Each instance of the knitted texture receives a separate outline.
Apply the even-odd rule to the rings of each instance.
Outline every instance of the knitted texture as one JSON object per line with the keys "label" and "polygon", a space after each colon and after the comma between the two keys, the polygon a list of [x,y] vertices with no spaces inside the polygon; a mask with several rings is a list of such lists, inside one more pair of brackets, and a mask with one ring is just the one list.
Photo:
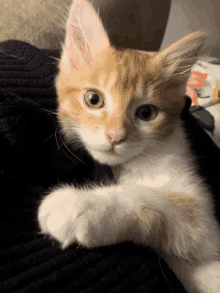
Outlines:
{"label": "knitted texture", "polygon": [[[134,293],[159,292],[185,292],[182,286],[164,262],[153,249],[128,243],[124,243],[108,247],[103,247],[90,250],[73,245],[68,249],[61,250],[57,242],[39,234],[36,217],[37,209],[41,197],[53,186],[62,182],[71,182],[82,185],[87,180],[98,182],[104,178],[114,181],[109,168],[99,165],[90,158],[85,151],[75,152],[63,141],[54,113],[57,107],[54,80],[57,73],[57,62],[54,57],[59,58],[59,51],[41,50],[20,41],[7,41],[0,44],[0,152],[1,218],[0,243],[1,247],[0,270],[0,292],[17,293],[61,292],[88,293],[106,292],[119,293],[130,292]],[[186,115],[189,119],[186,124],[195,131],[191,136],[195,141],[192,145],[194,151],[198,153],[198,162],[201,167],[201,174],[210,174],[207,179],[216,195],[218,191],[217,168],[209,172],[204,172],[214,160],[217,165],[219,161],[219,151],[197,123],[188,113],[189,104],[186,110]],[[201,141],[207,141],[201,148]],[[208,153],[208,164],[206,158]]]}

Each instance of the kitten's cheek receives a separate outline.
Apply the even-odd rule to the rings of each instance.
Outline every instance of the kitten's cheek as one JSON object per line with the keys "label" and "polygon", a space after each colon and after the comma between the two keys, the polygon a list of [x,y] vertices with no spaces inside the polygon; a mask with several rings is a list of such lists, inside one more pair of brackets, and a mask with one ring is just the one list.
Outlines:
{"label": "kitten's cheek", "polygon": [[66,113],[68,113],[69,109],[70,109],[71,105],[70,101],[67,99],[64,100],[64,101],[60,103],[60,108],[61,112]]}
{"label": "kitten's cheek", "polygon": [[73,107],[71,103],[68,99],[66,99],[61,103],[60,104],[59,109],[60,119],[68,119],[66,120],[69,126],[71,126],[71,121],[73,124],[80,123],[80,120],[75,113],[72,108]]}

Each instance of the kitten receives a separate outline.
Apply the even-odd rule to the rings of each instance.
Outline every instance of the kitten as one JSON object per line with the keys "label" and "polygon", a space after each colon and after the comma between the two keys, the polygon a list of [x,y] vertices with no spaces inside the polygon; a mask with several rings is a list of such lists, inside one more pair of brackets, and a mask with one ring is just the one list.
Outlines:
{"label": "kitten", "polygon": [[42,200],[38,212],[38,219],[41,232],[50,235],[59,241],[63,249],[74,243],[78,243],[88,248],[109,245],[124,241],[132,241],[153,247],[161,253],[182,282],[188,292],[211,293],[220,292],[220,273],[219,250],[220,233],[218,223],[214,216],[214,207],[209,190],[198,174],[193,155],[190,151],[180,118],[180,114],[185,104],[184,98],[188,77],[205,38],[205,33],[200,31],[186,37],[160,53],[142,52],[134,50],[118,50],[112,47],[101,22],[93,7],[85,0],[73,2],[67,23],[65,41],[59,66],[60,70],[56,80],[59,106],[58,117],[66,139],[79,140],[92,157],[100,163],[111,166],[112,171],[118,182],[117,186],[94,186],[90,189],[78,189],[70,185],[64,185],[56,188]]}

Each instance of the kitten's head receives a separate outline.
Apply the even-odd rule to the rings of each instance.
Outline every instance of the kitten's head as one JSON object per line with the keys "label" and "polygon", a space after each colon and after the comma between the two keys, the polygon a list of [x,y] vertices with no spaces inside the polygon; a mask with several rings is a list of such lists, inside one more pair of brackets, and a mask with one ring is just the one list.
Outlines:
{"label": "kitten's head", "polygon": [[165,140],[173,134],[176,128],[180,126],[180,114],[185,103],[184,99],[186,84],[196,57],[205,39],[205,32],[197,32],[186,37],[162,52],[156,53],[138,51],[129,49],[125,50],[119,50],[112,47],[99,17],[92,6],[85,0],[74,0],[70,11],[66,29],[66,37],[60,62],[60,72],[56,81],[59,105],[59,117],[64,133],[69,140],[80,140],[92,157],[101,163],[111,165],[122,164],[148,150],[152,150],[158,141]]}

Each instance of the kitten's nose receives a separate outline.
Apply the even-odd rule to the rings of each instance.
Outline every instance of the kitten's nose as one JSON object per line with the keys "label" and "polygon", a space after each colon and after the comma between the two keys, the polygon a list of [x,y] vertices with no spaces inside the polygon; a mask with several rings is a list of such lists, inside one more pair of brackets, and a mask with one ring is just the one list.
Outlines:
{"label": "kitten's nose", "polygon": [[114,128],[110,128],[105,131],[105,134],[108,139],[112,145],[116,145],[125,140],[126,138],[126,133],[125,129]]}

